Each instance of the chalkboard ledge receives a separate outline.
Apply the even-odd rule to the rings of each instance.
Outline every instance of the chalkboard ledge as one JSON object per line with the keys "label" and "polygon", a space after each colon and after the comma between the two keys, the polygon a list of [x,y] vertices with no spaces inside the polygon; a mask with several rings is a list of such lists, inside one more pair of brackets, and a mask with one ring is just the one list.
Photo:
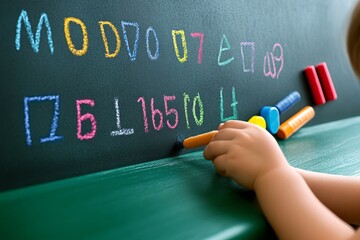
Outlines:
{"label": "chalkboard ledge", "polygon": [[[137,239],[222,239],[226,238],[249,239],[276,239],[275,235],[262,214],[253,193],[238,186],[229,179],[217,175],[211,163],[203,159],[201,151],[175,157],[88,175],[0,193],[0,231],[4,239],[112,239],[116,238]],[[360,175],[360,140],[360,116],[305,128],[288,139],[279,143],[290,163],[297,167],[317,171],[348,175]]]}

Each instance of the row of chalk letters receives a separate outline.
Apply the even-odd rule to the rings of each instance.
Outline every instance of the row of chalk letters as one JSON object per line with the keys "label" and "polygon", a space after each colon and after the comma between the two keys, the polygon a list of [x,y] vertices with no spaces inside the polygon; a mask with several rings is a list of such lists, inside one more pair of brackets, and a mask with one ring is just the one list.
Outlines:
{"label": "row of chalk letters", "polygon": [[[31,46],[34,52],[38,54],[42,28],[45,26],[47,33],[48,46],[51,54],[54,54],[55,50],[51,25],[47,14],[42,12],[34,35],[31,24],[26,10],[22,10],[18,19],[16,27],[15,46],[16,50],[21,51],[21,36],[22,26],[24,25]],[[64,20],[64,34],[69,51],[76,56],[83,56],[87,53],[89,46],[89,37],[86,25],[81,19],[73,17],[66,17]],[[109,21],[99,21],[100,31],[104,46],[106,58],[114,58],[119,54],[121,47],[121,41],[119,32],[115,25]],[[270,51],[266,51],[262,64],[264,76],[274,78],[278,78],[284,66],[284,51],[281,43],[275,43]],[[140,25],[136,22],[121,21],[122,32],[128,55],[131,61],[136,61],[139,47],[140,35]],[[172,30],[171,32],[175,54],[178,61],[183,63],[188,61],[188,44],[184,30]],[[255,42],[244,41],[240,42],[242,67],[244,72],[254,73],[255,65]],[[152,60],[157,60],[160,56],[160,41],[155,29],[151,26],[146,29],[145,40],[148,58]],[[234,56],[224,59],[223,53],[231,50],[231,44],[224,33],[221,38],[217,62],[219,66],[225,66],[233,62]],[[202,32],[191,32],[190,37],[199,39],[197,58],[197,63],[202,64],[205,34]],[[82,32],[82,46],[75,47],[71,36],[70,24],[74,24],[80,28]],[[133,46],[129,43],[128,29],[132,27],[135,33]],[[115,46],[109,47],[108,34],[110,30],[115,40]],[[151,50],[151,45],[155,48]]]}
{"label": "row of chalk letters", "polygon": [[[289,137],[314,117],[315,113],[313,108],[309,106],[304,108],[280,125],[280,115],[295,105],[301,98],[300,94],[295,90],[273,106],[263,106],[260,112],[260,116],[254,116],[248,121],[267,129],[272,134],[277,134],[278,138],[285,139]],[[24,104],[25,126],[26,141],[27,145],[31,146],[32,142],[30,122],[30,103],[35,102],[54,101],[54,109],[51,127],[49,136],[40,139],[40,143],[50,142],[62,140],[64,137],[56,134],[58,126],[60,113],[60,95],[50,95],[44,96],[24,97]],[[155,106],[155,98],[150,98],[150,107],[152,127],[154,131],[159,131],[166,126],[170,129],[175,129],[179,123],[179,111],[175,108],[170,106],[173,102],[177,100],[175,95],[169,96],[163,95],[163,110]],[[87,113],[83,114],[81,110],[81,105],[88,105],[95,108],[95,101],[92,99],[81,99],[76,101],[77,121],[77,138],[80,140],[89,140],[95,137],[97,130],[97,122],[94,113]],[[204,122],[205,110],[199,92],[192,99],[188,93],[183,93],[183,103],[186,126],[189,130],[191,128],[189,119],[192,114],[194,122],[197,126],[201,126]],[[123,128],[121,122],[119,100],[116,96],[114,102],[116,122],[116,129],[110,132],[110,137],[131,135],[135,133],[134,128]],[[220,121],[223,122],[230,120],[238,120],[236,92],[234,87],[232,87],[232,102],[230,105],[232,109],[232,116],[224,117],[224,105],[223,88],[220,89]],[[147,133],[150,131],[148,103],[144,97],[140,97],[136,100],[141,106],[144,125],[144,132]],[[83,134],[82,127],[85,120],[91,122],[91,130]],[[191,109],[188,105],[192,105]]]}
{"label": "row of chalk letters", "polygon": [[[187,93],[184,93],[179,99],[174,95],[169,96],[165,95],[160,99],[140,97],[136,100],[139,104],[139,111],[142,116],[144,133],[151,131],[159,131],[164,128],[173,129],[177,128],[180,120],[185,121],[187,130],[191,128],[192,124],[200,127],[204,123],[205,113],[205,108],[199,92],[195,96],[191,96]],[[38,96],[24,97],[24,119],[26,142],[30,147],[33,143],[31,127],[31,108],[38,107],[42,105],[31,103],[52,102],[53,104],[52,119],[49,136],[40,139],[40,143],[52,142],[56,141],[63,140],[63,136],[57,133],[60,117],[60,95],[49,95],[45,96]],[[98,123],[94,114],[89,112],[85,113],[82,112],[82,106],[95,107],[95,99],[76,99],[77,127],[77,133],[76,135],[79,140],[91,140],[96,136]],[[134,128],[123,128],[121,122],[120,105],[118,97],[114,97],[114,102],[116,129],[110,132],[110,137],[131,135],[135,133]],[[226,117],[224,113],[224,97],[223,88],[220,89],[220,98],[219,102],[220,110],[220,121],[223,122],[230,120],[238,119],[236,92],[234,87],[232,87],[231,96],[232,101],[231,104],[232,115]],[[183,109],[180,110],[173,107],[175,101],[183,101]],[[85,133],[83,127],[84,123],[90,123],[91,129]],[[182,120],[180,116],[184,116]]]}

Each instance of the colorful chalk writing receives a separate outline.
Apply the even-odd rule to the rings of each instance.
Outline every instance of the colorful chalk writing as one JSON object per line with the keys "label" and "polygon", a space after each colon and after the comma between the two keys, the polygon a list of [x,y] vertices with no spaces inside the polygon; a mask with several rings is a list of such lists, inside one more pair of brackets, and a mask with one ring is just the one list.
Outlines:
{"label": "colorful chalk writing", "polygon": [[[67,44],[68,44],[68,47],[71,53],[77,56],[81,56],[85,55],[88,49],[88,37],[87,30],[85,25],[80,19],[72,17],[68,17],[64,19],[64,32]],[[83,37],[83,44],[81,49],[76,49],[72,41],[70,33],[70,24],[71,22],[76,23],[74,24],[80,25],[82,31]]]}
{"label": "colorful chalk writing", "polygon": [[[174,95],[168,96],[163,94],[163,110],[156,105],[154,97],[150,98],[150,107],[152,126],[153,130],[158,131],[162,130],[166,125],[168,129],[176,129],[181,121],[178,110],[170,105],[175,104],[176,96]],[[60,99],[59,95],[50,95],[48,96],[24,97],[25,128],[26,142],[28,146],[32,145],[30,124],[29,103],[32,102],[54,101],[54,112],[49,137],[39,139],[40,143],[51,142],[63,139],[63,136],[56,135],[59,119],[60,112],[59,108],[60,104]],[[88,112],[83,115],[81,111],[82,105],[88,105],[95,108],[95,101],[91,99],[76,100],[77,124],[77,138],[80,140],[90,140],[95,137],[97,130],[97,122],[94,114]],[[205,109],[199,92],[192,98],[186,92],[182,94],[183,98],[185,121],[187,130],[191,128],[189,116],[191,113],[194,120],[195,126],[200,127],[203,125],[205,118]],[[224,104],[224,88],[220,87],[219,102],[219,121],[222,122],[239,119],[237,106],[238,104],[234,85],[231,89],[231,104]],[[110,131],[110,137],[121,136],[128,136],[135,133],[135,128],[123,128],[121,122],[119,98],[115,96],[114,101],[116,124],[116,130]],[[149,132],[148,111],[148,103],[144,97],[139,97],[136,102],[141,103],[141,112],[143,117],[144,129],[145,134]],[[83,134],[83,125],[85,121],[90,121],[91,130],[87,130],[87,132]],[[232,112],[229,116],[225,117],[225,107],[230,105]],[[192,101],[192,107],[190,111],[189,107],[189,102],[191,106],[191,99]],[[212,107],[211,111],[215,111]],[[88,129],[89,124],[86,124]]]}
{"label": "colorful chalk writing", "polygon": [[[87,53],[89,46],[89,38],[87,28],[85,24],[81,19],[73,17],[66,17],[64,20],[64,32],[65,38],[69,51],[76,56],[83,56]],[[49,19],[47,13],[42,13],[40,17],[35,35],[33,34],[26,10],[22,10],[19,16],[16,27],[15,46],[16,50],[20,51],[21,47],[21,33],[22,21],[24,23],[31,46],[36,53],[39,52],[39,48],[42,26],[45,25],[47,32],[48,42],[51,54],[54,54],[54,46]],[[119,53],[121,49],[121,40],[119,32],[116,26],[111,21],[98,21],[100,27],[100,31],[105,50],[105,58],[115,58]],[[284,66],[284,52],[281,43],[275,43],[271,51],[266,51],[264,56],[263,69],[264,76],[278,79],[281,72]],[[140,25],[136,22],[121,21],[122,32],[128,55],[131,61],[136,61],[140,42]],[[251,41],[240,41],[240,52],[243,72],[255,73],[255,42]],[[176,58],[181,63],[188,62],[188,44],[186,40],[186,35],[184,30],[171,30],[172,41]],[[145,35],[145,42],[147,54],[150,60],[158,60],[160,56],[160,40],[158,35],[154,28],[151,26],[147,28]],[[220,48],[218,52],[217,65],[223,67],[231,63],[235,60],[235,53],[232,49],[229,41],[225,34],[222,34],[220,41]],[[205,33],[201,32],[191,32],[189,36],[200,39],[197,50],[197,64],[202,64],[204,51],[204,39]],[[82,33],[82,46],[75,46],[71,37],[71,30],[70,26],[75,24],[80,26]],[[107,33],[105,30],[106,27],[112,30],[115,37],[115,47],[112,47],[113,51],[111,53]],[[129,39],[133,39],[133,44],[130,44]],[[129,38],[129,32],[133,35]],[[181,48],[178,44],[181,43]]]}
{"label": "colorful chalk writing", "polygon": [[[94,100],[88,99],[84,99],[82,100],[76,100],[77,118],[77,138],[81,140],[88,140],[94,138],[96,133],[97,127],[95,118],[93,114],[89,113],[87,113],[83,115],[81,115],[81,105],[84,104],[91,105],[89,106],[94,107],[95,103]],[[82,134],[82,122],[86,120],[89,120],[91,123],[91,131],[84,134]]]}
{"label": "colorful chalk writing", "polygon": [[50,142],[63,139],[63,136],[58,136],[56,135],[56,131],[58,127],[59,117],[59,108],[60,102],[59,95],[51,95],[49,96],[45,96],[25,97],[24,100],[24,107],[25,123],[26,144],[30,146],[32,143],[31,130],[30,125],[29,102],[33,102],[54,101],[54,111],[49,137],[43,138],[40,139],[40,143]]}
{"label": "colorful chalk writing", "polygon": [[[161,111],[157,108],[155,108],[155,102],[154,98],[151,98],[150,102],[152,123],[154,130],[158,131],[162,129],[163,127],[164,117],[162,111]],[[170,115],[174,115],[174,122],[175,123],[171,124],[170,120],[167,119],[166,123],[169,128],[172,129],[176,128],[178,124],[178,112],[176,109],[168,107],[168,103],[169,101],[173,101],[177,98],[174,96],[165,96],[163,97],[164,101],[164,107],[166,116],[169,118]],[[141,98],[138,98],[137,102],[141,102],[142,109],[144,122],[144,132],[149,132],[148,125],[146,106],[145,98],[143,97],[139,97]]]}
{"label": "colorful chalk writing", "polygon": [[20,51],[21,45],[21,24],[22,20],[24,22],[28,37],[31,45],[35,53],[39,53],[39,48],[41,32],[44,23],[47,30],[47,34],[48,42],[51,54],[54,54],[54,46],[52,38],[52,33],[51,28],[48,17],[46,13],[42,13],[40,17],[35,35],[35,39],[32,29],[31,25],[28,18],[27,11],[23,10],[22,10],[18,19],[16,30],[15,44],[16,50]]}
{"label": "colorful chalk writing", "polygon": [[[107,21],[99,21],[100,28],[103,41],[105,49],[105,57],[108,58],[112,58],[116,57],[120,50],[121,46],[121,42],[119,34],[116,28],[111,22]],[[107,37],[105,31],[104,25],[105,25],[109,26],[112,30],[115,36],[116,40],[116,48],[114,52],[112,53],[110,53]]]}
{"label": "colorful chalk writing", "polygon": [[[159,131],[165,128],[172,130],[176,129],[181,121],[185,122],[187,130],[193,126],[201,127],[205,120],[205,111],[203,102],[199,92],[192,96],[185,92],[182,95],[184,115],[180,115],[176,107],[178,103],[175,95],[163,95],[160,102],[154,97],[147,99],[142,96],[137,98],[137,103],[140,103],[144,132],[148,134],[149,130]],[[121,34],[125,43],[127,54],[132,62],[136,61],[140,42],[140,26],[138,22],[120,21],[116,24],[109,21],[98,21],[98,29],[105,51],[105,58],[116,58],[120,53],[122,45]],[[243,73],[255,73],[257,63],[255,58],[259,43],[254,41],[243,41],[247,39],[236,42],[240,45],[240,50],[233,50],[225,33],[219,36],[220,43],[217,55],[217,66],[222,67],[238,61]],[[203,63],[205,33],[200,31],[190,32],[190,36],[195,40],[187,42],[187,35],[183,29],[172,30],[167,33],[174,51],[175,56],[179,63],[191,62],[199,65]],[[31,47],[36,54],[39,50],[42,29],[46,27],[48,45],[50,50],[50,54],[54,56],[54,42],[49,19],[47,13],[41,13],[36,30],[34,35],[26,10],[22,10],[17,20],[16,26],[15,47],[17,51],[21,51],[21,31],[24,24]],[[35,102],[54,101],[54,111],[49,136],[40,139],[40,143],[52,142],[61,140],[65,137],[56,134],[58,127],[60,112],[60,95],[49,95],[45,96],[24,97],[25,133],[27,146],[31,146],[33,142],[30,125],[30,103]],[[72,16],[64,18],[64,34],[67,47],[72,54],[79,57],[85,55],[89,49],[89,38],[86,24],[80,19]],[[94,113],[82,113],[81,109],[95,108],[95,101],[91,99],[75,99],[76,111],[77,140],[91,140],[96,136],[98,124]],[[278,79],[284,67],[284,50],[281,44],[277,42],[273,44],[271,51],[264,52],[264,61],[259,64],[263,66],[263,76]],[[219,121],[223,122],[234,119],[238,119],[238,104],[235,87],[231,87],[231,103],[224,102],[224,90],[221,86],[219,97]],[[151,62],[160,59],[161,37],[153,27],[149,26],[144,34],[147,56]],[[123,128],[121,120],[121,109],[118,97],[114,97],[115,121],[115,130],[109,130],[111,137],[132,135],[136,132],[134,128]],[[81,33],[82,45],[76,47],[72,40],[72,34],[79,34],[79,30],[71,32],[71,27],[80,27]],[[195,44],[197,50],[196,59],[189,59],[188,52],[188,44]],[[225,116],[225,107],[229,105],[232,113]],[[118,32],[118,23],[122,31]],[[116,44],[110,47],[109,42]],[[108,41],[112,37],[116,41]],[[205,51],[210,51],[209,46]]]}

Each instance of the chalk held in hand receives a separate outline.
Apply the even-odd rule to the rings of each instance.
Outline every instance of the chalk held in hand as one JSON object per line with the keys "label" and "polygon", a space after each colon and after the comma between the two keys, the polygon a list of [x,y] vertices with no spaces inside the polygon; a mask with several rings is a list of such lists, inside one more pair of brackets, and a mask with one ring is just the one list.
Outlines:
{"label": "chalk held in hand", "polygon": [[216,130],[213,131],[201,134],[191,137],[185,139],[182,143],[183,147],[188,149],[190,148],[194,148],[207,145],[218,131]]}
{"label": "chalk held in hand", "polygon": [[[212,139],[218,132],[217,130],[213,130],[213,131],[208,132],[187,138],[184,140],[178,139],[176,143],[175,144],[176,148],[184,148],[188,149],[200,147],[209,144]],[[259,116],[253,116],[248,122],[255,124],[265,129],[266,127],[266,123],[263,117]]]}
{"label": "chalk held in hand", "polygon": [[313,108],[311,106],[307,106],[302,109],[290,118],[280,125],[280,127],[277,133],[277,136],[281,139],[286,139],[288,138],[303,126],[308,122],[315,116],[315,112]]}

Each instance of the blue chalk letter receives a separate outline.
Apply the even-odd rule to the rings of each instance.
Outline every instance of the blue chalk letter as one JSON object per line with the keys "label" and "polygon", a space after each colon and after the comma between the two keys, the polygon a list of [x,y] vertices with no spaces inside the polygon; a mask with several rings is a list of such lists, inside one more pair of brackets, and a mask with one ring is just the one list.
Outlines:
{"label": "blue chalk letter", "polygon": [[30,127],[29,106],[29,102],[53,101],[54,101],[54,113],[51,126],[50,133],[49,137],[43,138],[40,139],[40,143],[42,143],[59,140],[63,139],[63,136],[56,136],[56,131],[58,126],[59,110],[59,103],[60,105],[59,95],[56,95],[52,96],[45,96],[41,97],[37,96],[33,97],[25,97],[24,100],[25,125],[26,141],[29,146],[32,144],[31,134]]}
{"label": "blue chalk letter", "polygon": [[32,47],[35,53],[38,53],[39,51],[40,37],[43,23],[44,23],[47,29],[48,45],[49,43],[50,53],[52,54],[54,53],[54,49],[50,24],[46,13],[42,13],[39,20],[35,36],[35,40],[33,34],[31,25],[28,18],[27,12],[23,9],[18,19],[17,25],[16,32],[15,42],[16,50],[20,50],[21,26],[21,21],[23,21],[25,25],[29,40]]}
{"label": "blue chalk letter", "polygon": [[[139,39],[139,24],[135,22],[136,23],[127,22],[121,21],[124,38],[129,56],[131,61],[135,61],[137,56],[138,45]],[[126,26],[131,26],[135,27],[136,32],[134,44],[133,51],[131,52],[130,48],[127,34],[126,30]]]}
{"label": "blue chalk letter", "polygon": [[[152,27],[149,27],[146,32],[146,41],[147,51],[148,55],[151,60],[157,60],[159,56],[160,52],[159,45],[159,40],[155,31]],[[149,41],[149,36],[150,32],[152,32],[155,40],[156,46],[156,51],[154,55],[151,53]]]}

